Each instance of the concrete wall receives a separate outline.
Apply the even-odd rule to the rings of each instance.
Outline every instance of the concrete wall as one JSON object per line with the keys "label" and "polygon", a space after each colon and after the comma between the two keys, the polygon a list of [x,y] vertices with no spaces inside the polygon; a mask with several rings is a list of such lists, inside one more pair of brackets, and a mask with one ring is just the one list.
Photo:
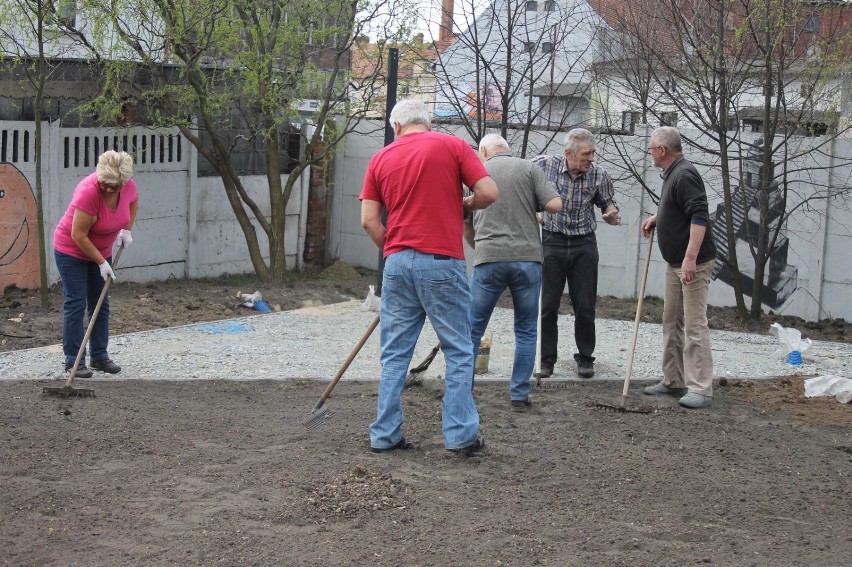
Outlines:
{"label": "concrete wall", "polygon": [[[852,242],[852,200],[848,193],[852,188],[852,143],[847,139],[831,141],[821,138],[801,138],[801,145],[787,161],[790,178],[788,201],[789,220],[781,231],[789,244],[782,268],[791,272],[794,286],[782,304],[763,310],[815,320],[828,317],[852,319],[852,263],[848,260]],[[627,171],[626,163],[638,172],[652,191],[659,193],[662,183],[659,172],[651,163],[646,151],[648,131],[640,135],[599,140],[599,161],[610,173],[616,188],[623,224],[617,228],[599,222],[597,231],[600,253],[599,294],[633,298],[638,294],[648,242],[638,234],[641,220],[655,212],[656,207],[650,197]],[[380,252],[360,228],[360,207],[357,199],[369,157],[383,145],[382,131],[378,122],[363,124],[361,131],[350,134],[335,186],[336,255],[354,265],[376,269]],[[712,216],[722,196],[717,160],[711,156],[693,155],[687,149],[687,156],[695,163],[705,179]],[[663,296],[665,264],[654,246],[646,290],[648,296]],[[551,141],[552,133],[530,132],[533,150],[529,155],[562,152],[562,135]],[[712,305],[724,306],[736,305],[732,286],[718,279],[711,283],[709,300]],[[748,253],[742,250],[741,263],[749,265]],[[683,132],[698,139],[697,132]],[[452,133],[465,137],[461,130]]]}
{"label": "concrete wall", "polygon": [[[196,177],[197,151],[176,131],[156,131],[140,127],[116,131],[64,128],[55,123],[43,125],[43,179],[45,232],[49,283],[60,280],[53,259],[52,237],[54,228],[65,211],[78,181],[95,170],[98,155],[107,149],[125,149],[125,140],[135,157],[134,175],[140,198],[139,216],[133,230],[134,244],[121,259],[118,274],[121,279],[144,282],[174,278],[218,276],[223,273],[245,273],[254,271],[248,256],[245,239],[224,192],[223,184],[218,177]],[[0,159],[14,165],[27,179],[33,193],[35,189],[34,124],[27,122],[0,122]],[[294,188],[287,210],[285,245],[288,268],[301,268],[307,201],[306,174]],[[268,213],[269,209],[266,176],[245,176],[243,181],[249,194]],[[266,234],[257,228],[261,249],[268,260]],[[0,265],[0,291],[5,287],[3,267]]]}

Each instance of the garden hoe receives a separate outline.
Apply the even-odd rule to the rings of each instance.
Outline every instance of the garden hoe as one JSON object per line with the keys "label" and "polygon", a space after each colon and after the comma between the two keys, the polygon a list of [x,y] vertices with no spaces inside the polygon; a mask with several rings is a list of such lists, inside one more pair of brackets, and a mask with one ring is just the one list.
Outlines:
{"label": "garden hoe", "polygon": [[[112,281],[112,277],[107,277],[105,283],[94,310],[90,317],[89,323],[75,361],[65,385],[60,387],[44,387],[42,392],[46,394],[68,398],[69,397],[95,397],[94,390],[85,388],[74,388],[73,384],[75,376],[86,349],[92,331]],[[124,247],[121,245],[118,250],[112,263],[112,269],[116,268],[120,257]]]}
{"label": "garden hoe", "polygon": [[641,310],[645,293],[646,282],[649,269],[650,260],[653,248],[654,230],[651,229],[648,239],[648,247],[640,288],[629,353],[625,375],[623,390],[619,406],[614,406],[597,402],[597,406],[622,412],[649,413],[650,410],[637,409],[635,410],[627,410],[626,403],[631,377],[641,315]]}
{"label": "garden hoe", "polygon": [[377,314],[361,338],[335,376],[325,390],[318,401],[313,408],[311,414],[303,423],[308,430],[313,430],[318,428],[331,419],[335,415],[335,411],[331,411],[326,407],[322,407],[334,388],[359,352],[379,323],[380,316]]}

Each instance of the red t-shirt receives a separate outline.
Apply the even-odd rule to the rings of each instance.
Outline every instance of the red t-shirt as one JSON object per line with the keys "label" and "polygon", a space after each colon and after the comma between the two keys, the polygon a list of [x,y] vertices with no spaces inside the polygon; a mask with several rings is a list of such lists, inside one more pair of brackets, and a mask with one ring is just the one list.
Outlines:
{"label": "red t-shirt", "polygon": [[424,253],[441,254],[464,259],[462,184],[471,187],[488,173],[475,152],[465,141],[457,137],[437,132],[425,131],[403,135],[374,155],[367,168],[360,198],[380,202],[387,211],[384,257],[408,248]]}
{"label": "red t-shirt", "polygon": [[91,260],[79,248],[71,236],[72,222],[75,210],[79,209],[97,219],[89,231],[89,238],[105,259],[112,256],[112,247],[119,231],[127,225],[130,219],[130,205],[138,199],[135,183],[131,178],[121,188],[117,209],[113,211],[108,208],[98,185],[97,174],[93,173],[81,181],[75,189],[71,202],[56,228],[54,234],[54,249],[62,253],[84,260]]}

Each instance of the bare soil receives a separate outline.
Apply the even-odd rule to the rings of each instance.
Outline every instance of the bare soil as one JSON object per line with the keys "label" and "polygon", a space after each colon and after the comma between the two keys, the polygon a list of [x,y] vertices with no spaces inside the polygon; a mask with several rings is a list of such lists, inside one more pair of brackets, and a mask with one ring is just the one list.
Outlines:
{"label": "bare soil", "polygon": [[[534,408],[525,414],[510,412],[505,384],[478,384],[475,393],[488,448],[478,456],[465,458],[444,451],[440,430],[441,382],[429,379],[404,391],[405,435],[418,446],[414,452],[371,454],[366,429],[375,413],[376,383],[341,382],[326,404],[336,416],[314,432],[302,425],[325,385],[292,381],[98,382],[97,398],[47,398],[33,382],[2,381],[0,399],[0,565],[670,565],[845,565],[852,554],[852,515],[848,503],[852,471],[852,408],[830,399],[804,399],[802,377],[781,377],[768,381],[722,380],[709,410],[685,411],[672,399],[648,398],[633,385],[626,412],[616,411],[622,387],[611,382],[559,383],[533,392]],[[237,294],[260,291],[268,304],[281,310],[364,297],[376,277],[339,263],[324,272],[300,275],[280,288],[241,277],[139,284],[117,281],[111,292],[113,334],[251,315]],[[61,295],[51,288],[48,309],[40,308],[38,293],[9,288],[0,300],[0,352],[58,343],[61,335]],[[849,341],[852,334],[844,321],[809,323],[779,316],[757,324],[742,322],[732,309],[711,309],[711,327],[765,333],[771,321],[795,327],[815,340]],[[635,301],[601,297],[597,316],[634,320]],[[659,322],[662,302],[646,298],[642,321]]]}

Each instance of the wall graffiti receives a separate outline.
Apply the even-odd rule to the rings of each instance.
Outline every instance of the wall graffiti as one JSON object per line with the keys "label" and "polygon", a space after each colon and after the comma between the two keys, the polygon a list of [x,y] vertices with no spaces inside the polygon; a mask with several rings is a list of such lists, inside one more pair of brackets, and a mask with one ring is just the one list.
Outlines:
{"label": "wall graffiti", "polygon": [[23,289],[36,289],[40,286],[39,253],[40,240],[37,228],[37,210],[35,198],[31,187],[24,175],[13,165],[6,163],[0,163],[0,296],[4,295],[6,289],[10,286],[16,286]]}
{"label": "wall graffiti", "polygon": [[[733,224],[739,271],[742,277],[743,291],[746,295],[751,295],[755,272],[753,256],[749,248],[754,245],[759,226],[758,198],[762,172],[760,155],[752,155],[744,162],[745,176],[742,185],[735,189],[731,203]],[[789,242],[783,227],[772,251],[764,278],[764,291],[762,295],[762,303],[776,310],[788,300],[798,286],[798,269],[788,264]],[[725,228],[727,220],[723,204],[719,204],[713,219],[712,233],[717,250],[717,263],[712,277],[731,285],[733,281],[730,267],[724,260],[727,255],[728,241]],[[770,230],[776,229],[782,218],[784,204],[779,185],[773,182],[768,189],[768,215],[765,222]],[[767,172],[771,177],[774,172]]]}

